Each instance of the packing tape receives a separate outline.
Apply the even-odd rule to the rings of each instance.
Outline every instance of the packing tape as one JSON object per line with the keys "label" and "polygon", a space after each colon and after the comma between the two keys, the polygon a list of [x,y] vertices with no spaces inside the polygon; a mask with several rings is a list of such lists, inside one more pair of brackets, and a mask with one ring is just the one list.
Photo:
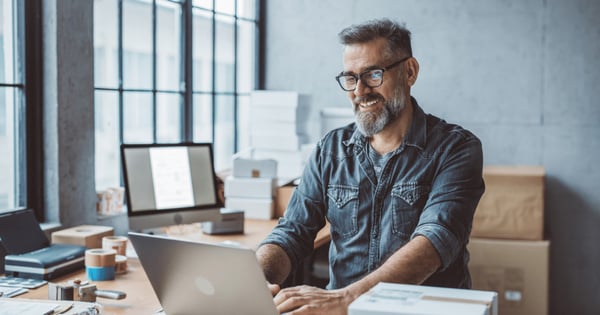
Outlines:
{"label": "packing tape", "polygon": [[113,267],[113,270],[115,265],[116,251],[112,249],[88,249],[85,253],[85,267]]}
{"label": "packing tape", "polygon": [[102,238],[102,248],[105,249],[115,249],[118,255],[126,255],[126,250],[128,238],[123,236],[106,236]]}
{"label": "packing tape", "polygon": [[115,270],[115,274],[122,274],[127,272],[127,257],[122,255],[117,255],[115,261],[116,259]]}
{"label": "packing tape", "polygon": [[87,278],[91,281],[99,281],[114,280],[115,276],[115,268],[114,266],[106,267],[94,267],[86,266],[86,272]]}

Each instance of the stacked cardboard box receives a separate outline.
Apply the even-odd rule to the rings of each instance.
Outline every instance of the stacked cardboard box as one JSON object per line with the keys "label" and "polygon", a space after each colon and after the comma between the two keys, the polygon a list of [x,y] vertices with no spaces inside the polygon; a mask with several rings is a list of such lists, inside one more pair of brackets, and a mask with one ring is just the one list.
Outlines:
{"label": "stacked cardboard box", "polygon": [[225,207],[234,210],[244,210],[244,218],[253,219],[272,219],[274,215],[274,198],[277,187],[277,179],[275,175],[277,168],[277,162],[271,159],[259,160],[236,158],[233,162],[233,175],[227,176],[224,185]]}
{"label": "stacked cardboard box", "polygon": [[308,112],[306,104],[300,102],[299,93],[291,91],[252,91],[251,96],[250,113],[251,117],[250,136],[251,145],[253,149],[253,157],[257,159],[263,159],[267,158],[274,159],[278,162],[278,178],[294,178],[299,176],[303,169],[304,155],[302,151],[302,146],[308,143],[309,137],[305,131]]}
{"label": "stacked cardboard box", "polygon": [[468,249],[470,253],[469,267],[474,289],[495,291],[499,293],[499,315],[547,314],[548,299],[549,241],[544,240],[544,179],[545,173],[543,167],[489,166],[484,168],[483,176],[486,186],[486,190],[476,210]]}

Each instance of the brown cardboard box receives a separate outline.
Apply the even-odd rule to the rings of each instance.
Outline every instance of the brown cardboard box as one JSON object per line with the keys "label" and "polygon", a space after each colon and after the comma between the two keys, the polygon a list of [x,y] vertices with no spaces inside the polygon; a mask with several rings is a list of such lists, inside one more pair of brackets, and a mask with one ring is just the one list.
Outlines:
{"label": "brown cardboard box", "polygon": [[540,166],[486,166],[483,172],[486,189],[475,212],[471,237],[533,240],[542,240],[544,236],[543,230],[544,212],[544,168]]}
{"label": "brown cardboard box", "polygon": [[54,245],[56,243],[80,245],[90,248],[102,248],[102,238],[105,236],[111,236],[115,233],[113,227],[107,226],[86,225],[82,225],[54,232],[51,234],[51,241]]}
{"label": "brown cardboard box", "polygon": [[471,274],[473,289],[494,291],[498,292],[499,304],[499,315],[544,315],[548,313],[548,286],[550,241],[495,240],[472,238],[468,246],[470,253],[469,269]]}
{"label": "brown cardboard box", "polygon": [[290,200],[292,194],[296,187],[297,186],[291,183],[286,185],[280,186],[277,189],[275,207],[275,218],[279,218],[283,216]]}

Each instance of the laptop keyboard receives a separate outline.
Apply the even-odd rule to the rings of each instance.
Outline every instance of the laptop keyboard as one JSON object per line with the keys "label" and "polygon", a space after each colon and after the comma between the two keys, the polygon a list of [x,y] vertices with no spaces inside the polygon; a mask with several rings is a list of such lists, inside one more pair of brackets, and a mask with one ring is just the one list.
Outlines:
{"label": "laptop keyboard", "polygon": [[47,283],[47,280],[23,278],[8,276],[0,276],[0,286],[4,286],[19,287],[31,289],[37,288]]}

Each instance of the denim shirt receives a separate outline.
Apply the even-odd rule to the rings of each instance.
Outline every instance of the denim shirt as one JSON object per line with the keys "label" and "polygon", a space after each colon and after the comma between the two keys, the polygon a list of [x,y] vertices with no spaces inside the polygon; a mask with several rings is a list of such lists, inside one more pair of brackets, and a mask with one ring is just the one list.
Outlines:
{"label": "denim shirt", "polygon": [[462,288],[470,288],[471,282],[468,267],[469,255],[466,248],[468,242],[475,209],[484,190],[482,175],[483,160],[481,143],[475,135],[459,126],[450,124],[434,116],[425,114],[413,97],[414,110],[411,125],[402,143],[389,157],[378,180],[365,148],[369,141],[357,129],[354,123],[330,132],[321,139],[312,153],[303,173],[300,184],[294,191],[285,214],[263,244],[275,244],[283,248],[295,266],[311,253],[316,234],[329,220],[331,239],[329,251],[330,275],[329,289],[341,288],[359,280],[382,265],[391,255],[417,235],[425,236],[433,245],[439,255],[441,267],[422,284],[429,285]]}

